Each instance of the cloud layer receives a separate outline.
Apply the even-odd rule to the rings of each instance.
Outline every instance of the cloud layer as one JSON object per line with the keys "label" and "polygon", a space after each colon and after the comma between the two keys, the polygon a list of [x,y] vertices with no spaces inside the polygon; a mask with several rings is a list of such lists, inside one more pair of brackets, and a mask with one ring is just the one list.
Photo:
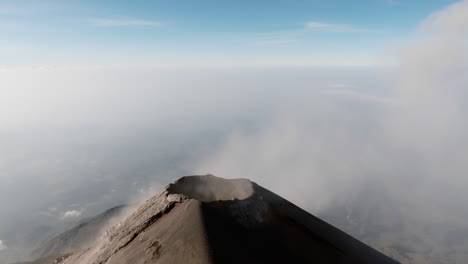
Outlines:
{"label": "cloud layer", "polygon": [[[13,201],[3,204],[0,213],[0,236],[11,245],[9,236],[15,238],[19,231],[18,226],[25,227],[47,223],[58,224],[62,217],[85,217],[130,199],[132,195],[154,184],[164,185],[182,174],[212,173],[222,177],[247,177],[311,211],[318,212],[354,195],[364,188],[378,185],[396,201],[406,217],[418,217],[421,221],[458,222],[466,218],[468,213],[462,210],[468,201],[466,155],[468,140],[466,72],[467,68],[466,40],[468,1],[463,1],[431,16],[422,25],[414,40],[397,51],[398,68],[392,70],[344,68],[323,69],[311,68],[173,70],[149,69],[21,69],[0,71],[0,155],[0,201]],[[347,26],[312,22],[307,26],[314,30],[351,30]],[[107,21],[108,26],[121,26],[146,23]],[[44,213],[49,207],[65,214]],[[75,211],[69,208],[83,208],[83,212]]]}
{"label": "cloud layer", "polygon": [[[223,145],[200,165],[199,171],[206,171],[231,177],[249,177],[267,184],[287,197],[311,210],[319,210],[341,196],[349,196],[371,182],[386,186],[387,191],[394,197],[416,204],[425,210],[425,216],[435,213],[427,202],[444,208],[451,203],[450,207],[463,207],[462,203],[468,201],[464,188],[468,183],[464,176],[468,171],[464,161],[468,131],[466,99],[468,94],[466,88],[468,67],[466,33],[468,23],[466,17],[468,1],[463,1],[430,16],[421,26],[421,31],[416,34],[414,41],[410,41],[396,53],[399,66],[386,79],[393,79],[382,94],[360,89],[354,85],[338,89],[323,89],[322,94],[335,96],[335,100],[327,101],[314,95],[299,95],[309,101],[303,105],[300,97],[292,99],[298,104],[291,108],[282,108],[281,114],[264,123],[262,127],[254,131],[241,129],[233,133]],[[311,28],[332,28],[329,24],[312,23]],[[437,212],[441,218],[445,212],[440,208]],[[446,197],[437,196],[438,191],[445,193]],[[380,71],[379,75],[388,74]]]}

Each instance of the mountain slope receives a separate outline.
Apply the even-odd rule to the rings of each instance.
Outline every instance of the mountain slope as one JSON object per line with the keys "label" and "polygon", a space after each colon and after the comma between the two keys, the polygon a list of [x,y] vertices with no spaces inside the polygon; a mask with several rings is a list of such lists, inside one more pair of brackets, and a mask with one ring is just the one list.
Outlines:
{"label": "mountain slope", "polygon": [[109,264],[134,263],[282,263],[398,263],[301,209],[277,195],[245,179],[227,180],[210,175],[184,177],[168,186],[162,193],[148,200],[123,222],[113,227],[106,236],[84,251],[76,253],[62,262],[67,264],[76,263]]}
{"label": "mountain slope", "polygon": [[124,210],[125,206],[121,205],[110,209],[97,216],[83,221],[75,227],[57,236],[43,242],[30,253],[32,259],[44,258],[50,256],[59,256],[68,253],[80,250],[85,249],[97,239],[101,235],[102,235],[105,228],[109,223],[111,219],[118,216]]}

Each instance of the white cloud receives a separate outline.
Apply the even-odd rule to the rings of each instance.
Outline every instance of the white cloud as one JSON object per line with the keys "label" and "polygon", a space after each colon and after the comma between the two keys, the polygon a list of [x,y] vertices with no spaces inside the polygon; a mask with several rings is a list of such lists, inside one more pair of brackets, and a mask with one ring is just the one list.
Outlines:
{"label": "white cloud", "polygon": [[299,42],[297,39],[264,39],[266,40],[261,40],[254,43],[257,45],[286,45],[295,44]]}
{"label": "white cloud", "polygon": [[[424,153],[429,153],[424,147],[434,152],[435,146],[445,149],[442,153],[450,153],[445,148],[455,145],[457,150],[462,150],[461,142],[466,142],[464,129],[468,129],[466,118],[466,99],[468,95],[466,84],[468,79],[465,73],[468,71],[468,57],[466,37],[468,30],[468,0],[451,5],[444,9],[433,14],[422,23],[420,32],[417,40],[402,48],[398,54],[399,74],[399,84],[395,94],[402,103],[401,112],[393,117],[394,128],[402,138],[406,146],[410,144],[422,149]],[[455,161],[454,153],[449,157]],[[445,159],[446,155],[442,154],[440,159]],[[461,154],[460,159],[465,158]]]}
{"label": "white cloud", "polygon": [[[433,15],[423,23],[424,34],[418,38],[418,42],[407,44],[399,55],[399,67],[391,70],[381,68],[382,84],[356,84],[356,89],[345,83],[330,84],[321,94],[330,98],[297,91],[291,93],[299,97],[288,98],[284,95],[283,102],[295,102],[294,108],[284,107],[278,111],[279,115],[258,129],[247,129],[235,132],[198,166],[197,173],[209,172],[224,177],[243,177],[250,178],[296,203],[314,212],[326,207],[340,196],[354,195],[363,186],[370,183],[382,183],[392,196],[404,203],[412,203],[424,219],[442,205],[450,203],[451,208],[458,208],[468,200],[466,194],[466,156],[468,128],[466,101],[468,97],[467,84],[468,60],[466,33],[468,29],[468,0],[465,0]],[[344,30],[348,26],[311,22],[308,27],[315,30],[332,31]],[[367,104],[373,102],[372,108],[362,108],[357,104],[348,104],[335,101],[333,97],[342,97]],[[454,210],[449,214],[440,213],[441,216],[458,214]],[[436,193],[446,193],[446,197],[440,197]],[[301,104],[301,98],[309,102]],[[340,80],[337,73],[334,80]],[[290,87],[295,86],[285,82]]]}
{"label": "white cloud", "polygon": [[63,216],[62,215],[62,219],[65,219],[76,218],[80,216],[81,216],[81,212],[76,210],[71,210],[66,212],[65,212]]}
{"label": "white cloud", "polygon": [[311,30],[327,32],[362,32],[366,30],[347,24],[338,24],[326,23],[314,21],[310,21],[305,24],[306,28]]}
{"label": "white cloud", "polygon": [[136,19],[95,19],[91,21],[93,22],[92,23],[97,26],[108,27],[131,26],[159,26],[163,25],[160,22],[148,20]]}
{"label": "white cloud", "polygon": [[4,241],[0,240],[0,251],[4,250],[8,247],[2,242]]}
{"label": "white cloud", "polygon": [[421,28],[424,33],[429,33],[433,34],[435,39],[439,39],[446,35],[455,35],[453,36],[449,36],[454,38],[464,40],[464,34],[468,33],[468,16],[465,14],[468,10],[468,1],[465,0],[455,3],[440,11],[436,12],[432,14],[422,23]]}

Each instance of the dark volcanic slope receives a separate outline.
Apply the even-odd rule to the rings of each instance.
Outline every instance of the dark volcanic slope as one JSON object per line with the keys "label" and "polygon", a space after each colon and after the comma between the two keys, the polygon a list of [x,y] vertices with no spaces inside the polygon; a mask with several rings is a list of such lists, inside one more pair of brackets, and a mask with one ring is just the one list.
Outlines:
{"label": "dark volcanic slope", "polygon": [[365,263],[392,264],[397,263],[341,231],[313,216],[277,195],[245,179],[227,180],[210,175],[184,177],[169,186],[159,195],[148,200],[121,224],[115,226],[106,237],[99,241],[89,249],[75,254],[61,263],[85,264],[162,263],[326,263]]}

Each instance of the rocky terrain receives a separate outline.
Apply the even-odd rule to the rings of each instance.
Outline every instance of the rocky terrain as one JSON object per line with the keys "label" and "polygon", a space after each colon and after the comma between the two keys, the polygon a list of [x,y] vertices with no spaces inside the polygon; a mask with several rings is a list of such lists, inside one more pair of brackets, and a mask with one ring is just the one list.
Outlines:
{"label": "rocky terrain", "polygon": [[[146,201],[132,214],[120,223],[107,230],[106,234],[83,250],[78,250],[50,263],[77,264],[85,264],[156,263],[378,263],[398,263],[334,227],[317,218],[277,195],[246,179],[227,180],[210,175],[184,177],[166,187],[163,192]],[[43,259],[32,263],[37,264],[49,261]]]}
{"label": "rocky terrain", "polygon": [[114,207],[95,217],[83,220],[82,222],[75,227],[55,237],[48,239],[43,242],[31,252],[30,257],[34,259],[44,258],[50,256],[60,256],[70,252],[74,252],[85,249],[97,239],[105,230],[106,226],[112,225],[112,220],[121,215],[126,206],[124,205]]}

